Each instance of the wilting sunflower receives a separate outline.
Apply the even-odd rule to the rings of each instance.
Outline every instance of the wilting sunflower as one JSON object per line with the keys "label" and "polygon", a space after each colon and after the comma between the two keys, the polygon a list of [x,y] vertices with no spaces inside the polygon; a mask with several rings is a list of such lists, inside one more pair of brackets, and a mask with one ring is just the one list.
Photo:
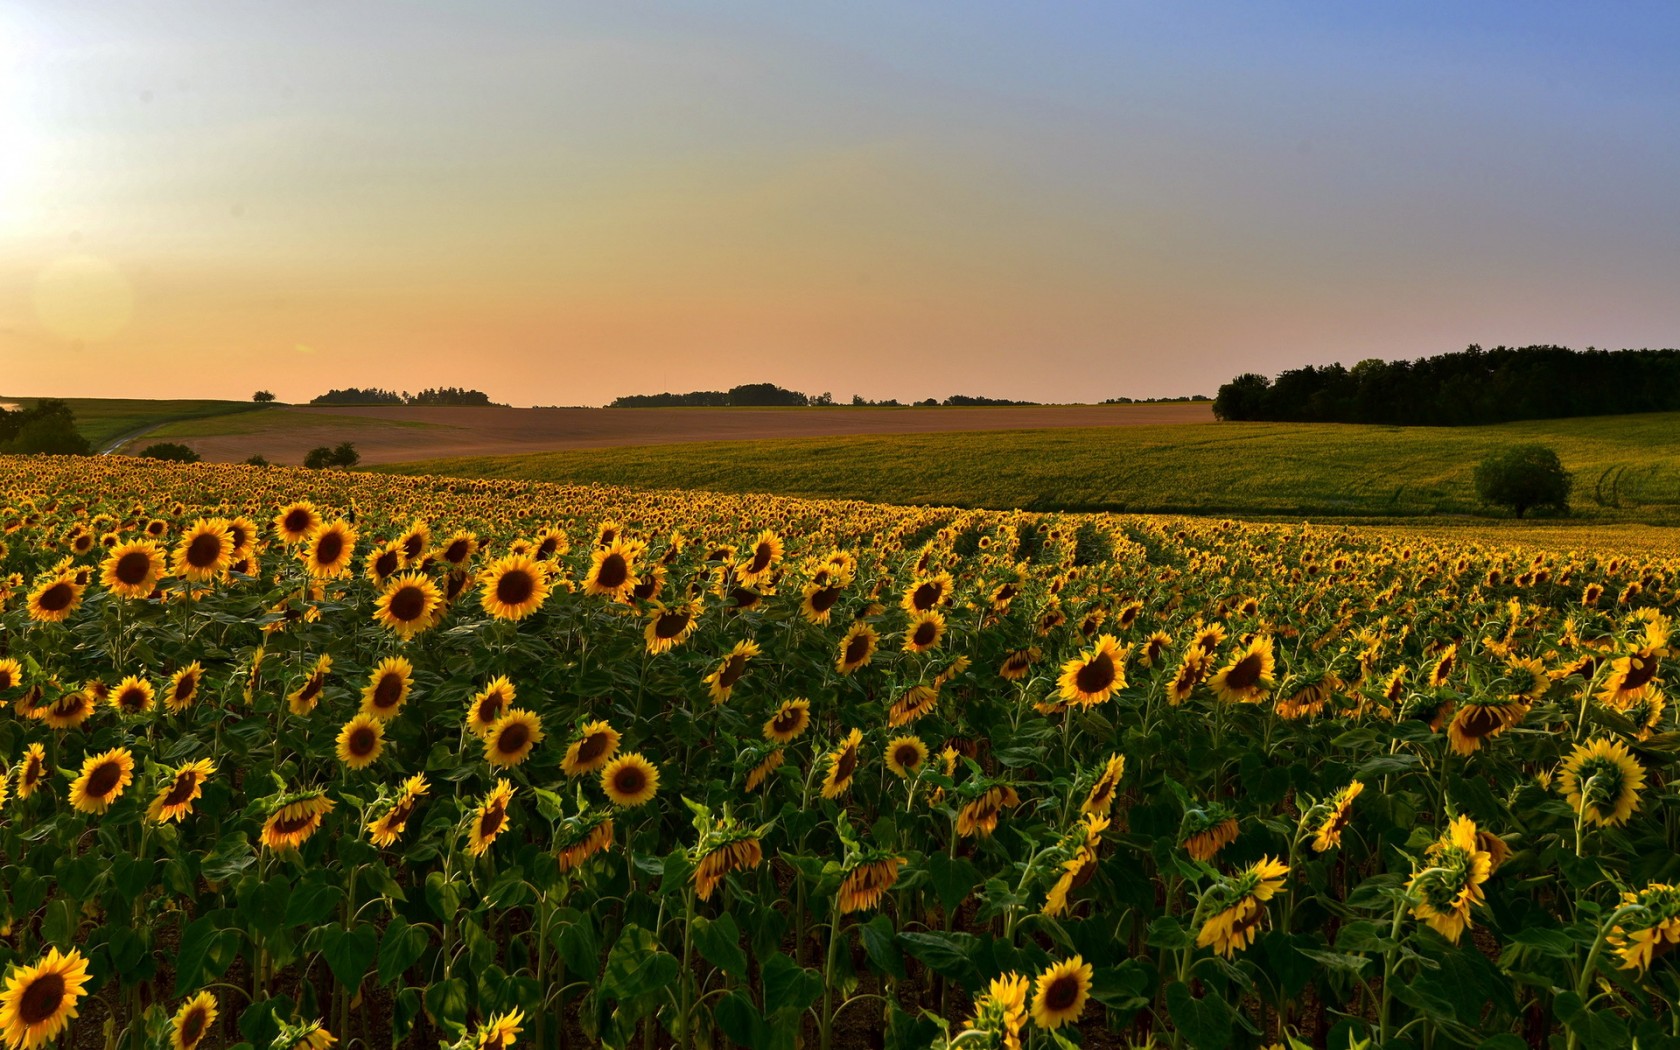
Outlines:
{"label": "wilting sunflower", "polygon": [[102,564],[102,583],[109,590],[125,598],[142,599],[149,597],[168,569],[163,549],[152,540],[136,540],[113,547]]}
{"label": "wilting sunflower", "polygon": [[861,621],[853,624],[839,644],[835,667],[840,674],[850,674],[871,662],[879,640],[878,634],[872,626]]}
{"label": "wilting sunflower", "polygon": [[1407,885],[1407,891],[1419,900],[1411,912],[1456,945],[1464,930],[1472,926],[1471,907],[1484,901],[1482,886],[1491,874],[1491,856],[1478,845],[1477,828],[1469,816],[1460,816],[1451,822],[1448,829],[1425,853],[1425,869],[1414,872]]}
{"label": "wilting sunflower", "polygon": [[340,761],[347,767],[353,770],[364,769],[377,761],[382,752],[384,744],[384,722],[374,716],[360,713],[343,725],[336,739],[336,753]]}
{"label": "wilting sunflower", "polygon": [[73,807],[79,811],[91,814],[103,814],[124,792],[133,781],[135,764],[132,753],[124,748],[117,748],[86,759],[78,776],[70,787],[70,799]]}
{"label": "wilting sunflower", "polygon": [[659,773],[657,767],[638,753],[628,753],[616,757],[606,765],[601,774],[601,787],[613,804],[630,809],[645,804],[656,796],[659,780]]}
{"label": "wilting sunflower", "polygon": [[931,610],[914,615],[906,629],[903,641],[903,650],[910,652],[924,652],[937,648],[944,636],[947,627],[945,617],[937,610]]}
{"label": "wilting sunflower", "polygon": [[563,872],[577,868],[590,858],[611,846],[614,838],[614,825],[611,816],[600,810],[588,811],[562,821],[555,838],[559,870]]}
{"label": "wilting sunflower", "polygon": [[343,519],[318,525],[308,536],[300,555],[310,576],[319,579],[330,579],[348,576],[357,540],[357,530]]}
{"label": "wilting sunflower", "polygon": [[578,777],[604,767],[615,755],[621,739],[620,734],[605,721],[595,721],[583,725],[579,731],[580,735],[568,747],[562,761],[562,770],[567,777]]}
{"label": "wilting sunflower", "polygon": [[522,1010],[516,1009],[509,1012],[492,1016],[480,1025],[475,1037],[474,1050],[508,1050],[513,1046],[517,1036],[521,1033],[524,1016]]}
{"label": "wilting sunflower", "polygon": [[875,908],[884,896],[897,882],[900,868],[908,862],[902,856],[886,856],[867,859],[853,865],[844,873],[836,898],[839,914],[843,915]]}
{"label": "wilting sunflower", "polygon": [[517,696],[515,685],[505,676],[496,676],[468,702],[467,727],[475,734],[481,737],[487,734],[493,725],[514,702]]}
{"label": "wilting sunflower", "polygon": [[429,792],[429,785],[423,774],[407,778],[388,805],[367,827],[370,839],[376,846],[387,847],[394,845],[405,829],[408,822],[417,808],[419,800]]}
{"label": "wilting sunflower", "polygon": [[1265,857],[1235,876],[1221,879],[1209,888],[1202,906],[1211,913],[1200,930],[1196,943],[1198,947],[1210,947],[1227,958],[1252,944],[1266,915],[1265,902],[1271,899],[1283,886],[1290,869],[1281,861]]}
{"label": "wilting sunflower", "polygon": [[1651,883],[1641,890],[1624,892],[1622,900],[1622,917],[1612,930],[1607,942],[1622,961],[1620,969],[1646,972],[1655,960],[1680,946],[1680,887],[1662,883]]}
{"label": "wilting sunflower", "polygon": [[443,603],[442,595],[435,583],[427,577],[417,573],[405,573],[391,579],[385,586],[376,603],[373,619],[405,641],[434,625]]}
{"label": "wilting sunflower", "polygon": [[1005,659],[999,669],[999,676],[1008,681],[1017,681],[1025,678],[1032,666],[1041,656],[1041,650],[1035,647],[1012,652]]}
{"label": "wilting sunflower", "polygon": [[833,799],[846,792],[851,786],[860,763],[860,750],[863,737],[860,730],[853,728],[842,742],[839,747],[827,754],[827,768],[821,793],[824,799]]}
{"label": "wilting sunflower", "polygon": [[1275,662],[1271,637],[1262,636],[1254,639],[1246,647],[1234,654],[1229,663],[1213,676],[1208,685],[1220,699],[1229,702],[1251,702],[1261,698],[1272,688]]}
{"label": "wilting sunflower", "polygon": [[318,790],[282,796],[273,806],[261,833],[261,843],[268,848],[278,850],[297,848],[307,841],[320,827],[326,814],[336,807],[336,803]]}
{"label": "wilting sunflower", "polygon": [[608,545],[595,548],[591,554],[591,563],[582,584],[585,595],[606,597],[614,601],[625,601],[639,581],[635,563],[644,548],[641,544],[620,537]]}
{"label": "wilting sunflower", "polygon": [[47,775],[46,752],[44,746],[39,741],[28,745],[19,768],[17,790],[19,800],[28,800]]}
{"label": "wilting sunflower", "polygon": [[766,739],[781,744],[789,743],[803,733],[810,724],[810,702],[802,697],[783,702],[776,711],[763,725],[763,734]]}
{"label": "wilting sunflower", "polygon": [[518,621],[537,611],[551,594],[552,587],[544,564],[524,554],[508,554],[497,560],[485,570],[481,577],[480,602],[485,612],[494,618]]}
{"label": "wilting sunflower", "polygon": [[1014,788],[1008,785],[993,785],[983,791],[959,810],[956,825],[958,837],[990,837],[995,831],[1003,809],[1018,806],[1021,800]]}
{"label": "wilting sunflower", "polygon": [[1466,696],[1448,727],[1449,740],[1453,750],[1459,754],[1467,756],[1474,754],[1486,740],[1499,735],[1522,720],[1529,710],[1529,705],[1515,698],[1485,695]]}
{"label": "wilting sunflower", "polygon": [[30,618],[39,622],[61,623],[69,617],[79,605],[82,599],[84,587],[75,580],[73,574],[43,574],[27,597],[26,604]]}
{"label": "wilting sunflower", "polygon": [[232,564],[234,552],[234,544],[227,531],[227,523],[223,518],[207,519],[199,518],[183,533],[176,546],[173,556],[174,574],[196,583],[210,582],[223,576]]}
{"label": "wilting sunflower", "polygon": [[778,769],[785,763],[785,750],[779,746],[770,750],[748,773],[745,784],[745,790],[751,792],[756,790]]}
{"label": "wilting sunflower", "polygon": [[151,710],[154,705],[154,690],[150,683],[137,676],[130,675],[124,678],[110,694],[109,704],[122,715],[131,716],[143,714]]}
{"label": "wilting sunflower", "polygon": [[696,848],[693,879],[697,896],[702,901],[708,900],[729,873],[758,867],[763,861],[762,847],[756,832],[731,826],[724,821],[724,827],[708,830]]}
{"label": "wilting sunflower", "polygon": [[1124,774],[1125,764],[1125,757],[1117,752],[1108,759],[1081,805],[1081,814],[1092,815],[1106,815],[1111,812],[1119,782]]}
{"label": "wilting sunflower", "polygon": [[745,673],[749,660],[762,652],[760,648],[754,641],[744,640],[737,643],[723,659],[714,671],[703,679],[708,688],[709,694],[714,704],[721,704],[728,700],[735,686]]}
{"label": "wilting sunflower", "polygon": [[387,721],[396,716],[408,698],[413,682],[413,665],[401,656],[384,658],[371,675],[368,684],[362,691],[361,712]]}
{"label": "wilting sunflower", "polygon": [[172,1019],[170,1043],[173,1050],[196,1050],[219,1016],[215,996],[207,990],[200,992],[182,1005]]}
{"label": "wilting sunflower", "polygon": [[89,978],[86,961],[76,948],[64,953],[53,947],[38,963],[13,969],[0,996],[0,1032],[11,1050],[33,1050],[56,1040],[78,1013],[77,1005],[84,995]]}
{"label": "wilting sunflower", "polygon": [[472,815],[469,831],[469,854],[475,857],[483,855],[508,824],[507,808],[516,789],[505,780],[498,779],[493,789],[488,793]]}
{"label": "wilting sunflower", "polygon": [[1210,861],[1218,852],[1235,840],[1238,834],[1238,824],[1234,816],[1222,803],[1212,802],[1202,808],[1192,809],[1186,813],[1181,834],[1181,844],[1192,859],[1202,862]]}
{"label": "wilting sunflower", "polygon": [[1640,806],[1639,793],[1645,785],[1645,770],[1621,742],[1603,738],[1575,747],[1564,763],[1559,779],[1559,786],[1570,805],[1588,823],[1601,826],[1614,826],[1625,822]]}
{"label": "wilting sunflower", "polygon": [[885,754],[885,760],[888,767],[892,772],[902,778],[914,778],[927,760],[929,753],[927,746],[919,737],[912,735],[904,735],[893,739],[888,743]]}
{"label": "wilting sunflower", "polygon": [[195,801],[202,796],[203,785],[217,768],[209,759],[200,759],[183,764],[172,773],[149,805],[147,811],[147,818],[155,823],[166,823],[170,821],[181,821],[191,813]]}
{"label": "wilting sunflower", "polygon": [[1341,833],[1351,821],[1353,801],[1363,792],[1363,783],[1357,779],[1352,781],[1322,806],[1322,814],[1314,828],[1312,847],[1316,852],[1326,852],[1340,844]]}
{"label": "wilting sunflower", "polygon": [[316,660],[304,682],[287,696],[288,707],[292,714],[302,717],[311,713],[317,706],[331,670],[333,661],[330,655],[324,653]]}
{"label": "wilting sunflower", "polygon": [[1093,645],[1078,657],[1064,663],[1058,680],[1059,696],[1066,702],[1089,706],[1105,702],[1126,685],[1124,663],[1128,651],[1122,648],[1114,635],[1102,634]]}
{"label": "wilting sunflower", "polygon": [[912,723],[932,711],[940,699],[940,689],[936,684],[920,683],[911,687],[890,706],[888,713],[888,723],[890,728],[896,728]]}
{"label": "wilting sunflower", "polygon": [[1081,956],[1076,955],[1052,966],[1037,977],[1031,1008],[1032,1019],[1038,1027],[1050,1030],[1079,1020],[1090,994],[1094,975],[1093,967],[1083,961]]}
{"label": "wilting sunflower", "polygon": [[540,717],[534,713],[512,708],[494,723],[484,738],[485,758],[491,764],[498,767],[512,767],[524,762],[536,744],[545,739]]}
{"label": "wilting sunflower", "polygon": [[272,520],[275,532],[281,541],[288,546],[304,542],[322,523],[322,519],[313,504],[307,501],[297,501],[281,509]]}
{"label": "wilting sunflower", "polygon": [[697,626],[700,607],[697,602],[690,602],[668,607],[656,605],[650,612],[643,632],[648,653],[655,654],[664,653],[684,643],[693,633]]}

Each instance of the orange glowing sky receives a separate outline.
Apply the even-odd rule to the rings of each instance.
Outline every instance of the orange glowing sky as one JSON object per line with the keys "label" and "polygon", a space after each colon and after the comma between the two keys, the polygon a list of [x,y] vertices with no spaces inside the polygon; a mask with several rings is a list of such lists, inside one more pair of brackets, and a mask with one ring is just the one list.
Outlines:
{"label": "orange glowing sky", "polygon": [[309,3],[250,6],[200,2],[88,5],[26,0],[0,11],[0,394],[244,397],[260,386],[301,401],[331,386],[472,386],[512,404],[600,404],[619,394],[773,381],[809,392],[908,398],[964,393],[1055,401],[1209,393],[1237,371],[1454,351],[1469,343],[1670,346],[1680,343],[1680,82],[1680,21],[1666,5],[1547,11],[1525,4],[1407,5],[1405,12],[1234,4],[791,4]]}

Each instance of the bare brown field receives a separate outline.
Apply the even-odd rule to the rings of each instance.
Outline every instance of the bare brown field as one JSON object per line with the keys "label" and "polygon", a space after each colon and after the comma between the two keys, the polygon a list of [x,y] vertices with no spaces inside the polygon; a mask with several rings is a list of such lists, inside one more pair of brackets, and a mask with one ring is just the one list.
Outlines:
{"label": "bare brown field", "polygon": [[1212,422],[1211,406],[1206,402],[1083,406],[1048,406],[752,409],[748,408],[595,409],[585,408],[530,409],[455,407],[288,407],[164,425],[131,441],[126,452],[160,440],[177,440],[189,445],[208,461],[236,462],[258,454],[277,464],[298,464],[311,448],[351,441],[367,465],[445,457],[504,455],[531,452],[715,441],[979,431],[1113,427]]}

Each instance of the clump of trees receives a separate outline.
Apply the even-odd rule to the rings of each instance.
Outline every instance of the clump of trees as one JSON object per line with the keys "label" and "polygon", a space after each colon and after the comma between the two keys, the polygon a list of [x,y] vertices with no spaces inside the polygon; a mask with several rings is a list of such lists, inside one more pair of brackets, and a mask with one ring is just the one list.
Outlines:
{"label": "clump of trees", "polygon": [[1214,400],[1204,394],[1164,397],[1136,398],[1121,396],[1104,399],[1103,404],[1143,404],[1166,403],[1204,403]]}
{"label": "clump of trees", "polygon": [[1573,476],[1564,469],[1555,451],[1541,444],[1525,444],[1507,447],[1489,454],[1475,469],[1473,480],[1477,494],[1486,503],[1509,508],[1517,518],[1522,518],[1527,510],[1538,508],[1551,508],[1560,513],[1567,513],[1569,495],[1573,486]]}
{"label": "clump of trees", "polygon": [[496,406],[483,391],[454,387],[427,388],[413,394],[378,388],[350,388],[331,390],[312,399],[308,404],[315,405],[413,405],[436,406]]}
{"label": "clump of trees", "polygon": [[832,394],[809,395],[770,383],[753,383],[736,386],[727,391],[701,391],[621,396],[610,403],[609,407],[625,408],[660,407],[789,407],[833,404]]}
{"label": "clump of trees", "polygon": [[139,457],[173,462],[194,463],[200,462],[202,457],[190,447],[184,444],[172,442],[158,442],[147,446],[138,453]]}
{"label": "clump of trees", "polygon": [[346,441],[335,447],[321,446],[312,449],[304,458],[303,465],[310,469],[323,469],[332,468],[347,469],[359,463],[360,456],[353,443]]}
{"label": "clump of trees", "polygon": [[1350,369],[1338,363],[1324,367],[1309,366],[1283,372],[1274,380],[1255,373],[1241,375],[1221,387],[1214,402],[1215,415],[1226,420],[1378,423],[1396,425],[1466,425],[1532,419],[1680,410],[1680,350],[1576,351],[1560,346],[1496,347],[1490,351],[1473,344],[1466,351],[1410,361],[1363,360]]}
{"label": "clump of trees", "polygon": [[273,392],[266,390],[257,390],[252,397],[253,402],[260,403],[272,403],[276,401],[276,396]]}
{"label": "clump of trees", "polygon": [[89,442],[77,429],[73,410],[62,399],[44,399],[31,407],[12,410],[0,409],[0,454],[39,454],[90,455],[92,450]]}

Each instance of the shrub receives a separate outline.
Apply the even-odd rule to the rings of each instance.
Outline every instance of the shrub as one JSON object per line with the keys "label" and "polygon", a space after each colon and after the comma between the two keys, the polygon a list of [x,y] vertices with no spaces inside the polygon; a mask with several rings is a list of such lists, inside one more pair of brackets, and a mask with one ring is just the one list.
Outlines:
{"label": "shrub", "polygon": [[1475,470],[1474,483],[1478,495],[1484,502],[1510,508],[1519,519],[1532,507],[1554,507],[1560,512],[1567,512],[1569,495],[1573,484],[1572,476],[1562,466],[1554,450],[1540,444],[1526,444],[1506,448],[1488,455]]}
{"label": "shrub", "polygon": [[258,390],[253,394],[252,401],[259,403],[273,403],[276,399],[276,395],[267,390]]}
{"label": "shrub", "polygon": [[352,443],[345,442],[335,447],[320,446],[311,450],[305,457],[302,465],[311,469],[322,469],[330,467],[347,468],[354,466],[359,462],[360,456]]}
{"label": "shrub", "polygon": [[194,450],[184,444],[169,442],[160,442],[149,445],[138,453],[140,457],[174,462],[193,463],[200,462],[202,457]]}
{"label": "shrub", "polygon": [[271,465],[269,461],[263,456],[259,454],[250,457],[244,461],[245,465],[260,467],[267,467]]}

